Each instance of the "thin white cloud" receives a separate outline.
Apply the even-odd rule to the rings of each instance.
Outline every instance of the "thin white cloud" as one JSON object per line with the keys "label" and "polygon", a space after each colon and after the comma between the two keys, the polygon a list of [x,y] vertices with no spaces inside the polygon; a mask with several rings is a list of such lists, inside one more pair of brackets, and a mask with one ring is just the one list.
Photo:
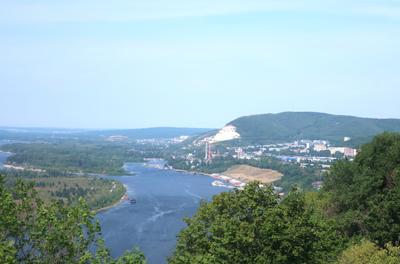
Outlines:
{"label": "thin white cloud", "polygon": [[400,3],[399,1],[397,5],[388,5],[370,4],[366,4],[357,9],[354,9],[354,12],[359,14],[380,17],[384,17],[386,18],[400,20]]}
{"label": "thin white cloud", "polygon": [[301,6],[298,2],[288,1],[273,1],[249,0],[245,1],[235,0],[217,0],[213,1],[207,0],[198,1],[180,0],[120,0],[118,1],[91,0],[87,1],[46,1],[25,3],[14,1],[4,4],[0,11],[0,21],[12,23],[37,22],[41,23],[52,22],[99,22],[149,20],[155,20],[177,18],[209,16],[230,14],[243,13],[258,11],[267,11],[288,10],[298,8]]}
{"label": "thin white cloud", "polygon": [[258,12],[273,12],[277,11],[290,12],[310,12],[361,15],[400,19],[400,1],[349,1],[339,0],[335,1],[329,0],[324,1],[310,0],[299,1],[295,0],[112,0],[88,0],[84,1],[68,0],[53,1],[53,0],[24,2],[11,0],[1,3],[0,14],[0,23],[42,23],[73,22],[104,22],[150,20],[157,20],[192,17],[212,16]]}

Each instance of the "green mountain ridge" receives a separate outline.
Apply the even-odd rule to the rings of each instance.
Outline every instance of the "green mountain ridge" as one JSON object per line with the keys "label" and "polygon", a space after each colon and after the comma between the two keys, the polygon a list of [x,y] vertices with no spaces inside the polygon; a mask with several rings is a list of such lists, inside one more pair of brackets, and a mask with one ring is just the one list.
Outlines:
{"label": "green mountain ridge", "polygon": [[400,132],[400,119],[387,119],[367,118],[312,112],[283,112],[275,114],[265,114],[246,116],[241,117],[230,122],[226,125],[232,125],[236,127],[238,132],[241,136],[238,142],[247,143],[268,143],[285,142],[302,139],[323,139],[328,140],[335,144],[344,144],[344,137],[351,137],[351,141],[345,143],[348,145],[357,145],[370,141],[374,135],[384,132]]}

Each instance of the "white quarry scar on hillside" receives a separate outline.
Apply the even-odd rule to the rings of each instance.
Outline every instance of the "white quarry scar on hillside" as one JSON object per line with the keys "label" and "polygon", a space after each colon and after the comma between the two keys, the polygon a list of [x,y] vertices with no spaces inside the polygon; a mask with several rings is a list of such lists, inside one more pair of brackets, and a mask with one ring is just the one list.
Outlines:
{"label": "white quarry scar on hillside", "polygon": [[215,136],[211,138],[211,142],[218,142],[231,140],[235,139],[240,138],[240,134],[236,131],[236,127],[231,125],[227,125],[220,130],[219,131]]}

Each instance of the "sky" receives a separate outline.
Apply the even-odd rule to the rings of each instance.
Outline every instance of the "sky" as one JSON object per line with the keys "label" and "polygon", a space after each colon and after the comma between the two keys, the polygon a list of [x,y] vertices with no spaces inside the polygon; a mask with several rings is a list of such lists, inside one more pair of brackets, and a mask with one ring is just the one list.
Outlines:
{"label": "sky", "polygon": [[245,115],[291,111],[311,111],[379,118],[400,118],[400,0],[372,0],[290,0],[108,0],[0,0],[0,126],[21,127],[107,128],[131,128],[165,126],[218,128],[238,117]]}

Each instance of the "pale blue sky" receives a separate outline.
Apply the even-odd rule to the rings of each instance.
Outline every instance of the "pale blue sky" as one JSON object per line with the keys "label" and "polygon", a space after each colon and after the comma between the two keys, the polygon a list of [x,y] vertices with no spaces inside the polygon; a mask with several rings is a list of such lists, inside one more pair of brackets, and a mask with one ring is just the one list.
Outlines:
{"label": "pale blue sky", "polygon": [[288,111],[315,111],[371,117],[400,117],[400,1],[366,1],[338,0],[334,1],[238,0],[88,0],[1,0],[0,12],[0,126],[34,126],[88,128],[129,128],[159,126],[220,127],[234,118],[244,115]]}

